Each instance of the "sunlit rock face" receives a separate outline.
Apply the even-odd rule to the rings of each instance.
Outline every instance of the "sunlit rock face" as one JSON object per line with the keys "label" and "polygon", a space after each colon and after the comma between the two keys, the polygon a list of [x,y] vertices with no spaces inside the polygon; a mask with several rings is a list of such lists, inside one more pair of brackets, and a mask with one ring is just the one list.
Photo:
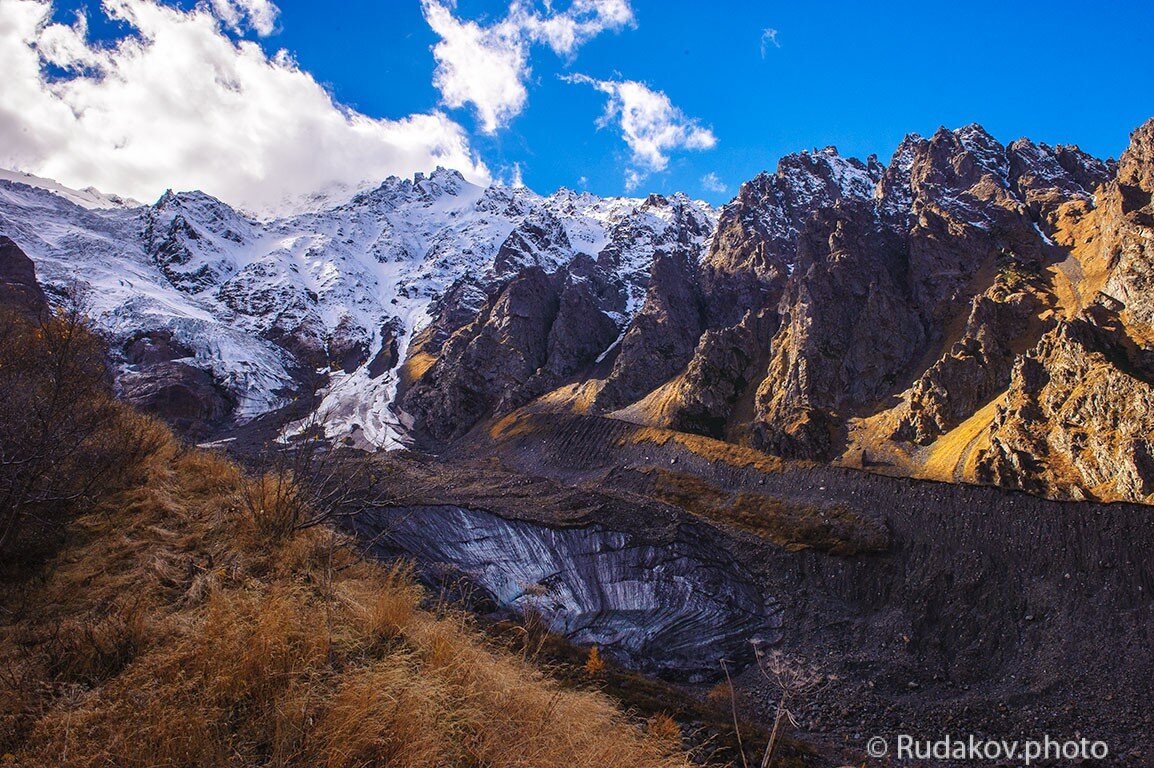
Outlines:
{"label": "sunlit rock face", "polygon": [[720,677],[722,658],[740,666],[750,660],[753,643],[777,640],[781,614],[775,602],[764,597],[751,575],[725,552],[683,528],[669,543],[649,543],[632,534],[598,527],[555,528],[453,506],[378,509],[364,514],[354,523],[359,533],[373,540],[377,556],[403,555],[413,557],[425,577],[442,583],[448,574],[462,578],[504,610],[537,612],[552,630],[579,644],[598,644],[606,655],[630,666],[671,679],[699,681]]}

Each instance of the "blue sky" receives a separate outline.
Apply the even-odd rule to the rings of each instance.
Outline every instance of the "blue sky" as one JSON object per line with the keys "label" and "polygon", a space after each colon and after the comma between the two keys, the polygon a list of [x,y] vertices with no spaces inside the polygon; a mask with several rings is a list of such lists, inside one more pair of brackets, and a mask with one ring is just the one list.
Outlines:
{"label": "blue sky", "polygon": [[[578,185],[583,176],[594,193],[619,195],[629,154],[617,131],[593,125],[605,105],[601,94],[558,80],[560,73],[579,72],[595,77],[639,80],[667,94],[682,111],[714,130],[718,145],[710,151],[674,152],[667,172],[652,174],[642,188],[662,192],[682,190],[719,202],[729,195],[702,189],[700,178],[712,172],[733,192],[740,183],[792,151],[835,144],[845,154],[889,156],[904,134],[979,122],[1003,142],[1025,135],[1049,143],[1075,143],[1095,155],[1116,155],[1124,149],[1129,131],[1154,113],[1154,3],[1062,3],[973,2],[799,3],[675,0],[634,0],[635,28],[598,35],[568,62],[547,49],[534,49],[528,106],[506,129],[475,142],[494,170],[520,162],[526,185],[539,190]],[[339,99],[369,114],[397,117],[435,105],[439,96],[431,81],[434,62],[428,49],[438,40],[423,19],[418,2],[347,0],[336,15],[319,3],[282,0],[281,32],[269,41],[295,51],[301,64],[333,88]],[[497,19],[506,12],[508,3],[460,0],[458,17]],[[768,43],[762,58],[761,37],[766,28],[776,29],[779,47]],[[466,109],[459,120],[476,126]]]}
{"label": "blue sky", "polygon": [[[805,148],[836,145],[843,154],[888,158],[904,134],[979,122],[1003,142],[1025,135],[1048,143],[1073,143],[1098,156],[1118,156],[1130,131],[1154,113],[1154,69],[1150,55],[1154,29],[1154,3],[884,2],[781,3],[734,0],[628,0],[634,23],[608,27],[561,55],[541,41],[526,43],[525,103],[497,128],[478,119],[476,104],[451,107],[433,81],[438,62],[431,50],[440,40],[419,0],[344,0],[339,3],[281,0],[274,30],[264,37],[244,29],[234,35],[259,43],[270,56],[283,48],[340,102],[369,117],[399,120],[416,113],[442,112],[463,129],[469,146],[494,176],[509,179],[518,167],[525,184],[544,193],[563,185],[607,195],[624,193],[630,169],[640,178],[632,193],[683,191],[719,204],[729,199],[743,180],[774,166],[782,155]],[[615,83],[634,81],[667,98],[682,126],[710,133],[713,148],[670,145],[659,152],[666,164],[647,162],[628,146],[617,118],[598,125],[610,95],[570,76]],[[498,25],[509,13],[509,0],[460,0],[448,10],[458,24]],[[112,38],[124,31],[89,11],[92,36]],[[66,20],[78,2],[57,2],[56,18]],[[569,0],[555,0],[552,13],[566,13]],[[776,30],[775,42],[764,37],[767,29]]]}

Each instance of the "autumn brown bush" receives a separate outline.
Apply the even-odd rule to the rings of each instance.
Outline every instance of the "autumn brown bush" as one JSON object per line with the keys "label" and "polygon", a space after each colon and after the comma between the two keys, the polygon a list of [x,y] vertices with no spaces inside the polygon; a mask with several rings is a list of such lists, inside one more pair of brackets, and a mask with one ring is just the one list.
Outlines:
{"label": "autumn brown bush", "polygon": [[62,524],[73,511],[139,482],[144,464],[167,439],[164,429],[151,420],[136,413],[114,400],[105,344],[85,324],[83,313],[76,307],[37,319],[10,313],[0,314],[0,542],[0,561],[7,562],[35,557],[59,533]]}

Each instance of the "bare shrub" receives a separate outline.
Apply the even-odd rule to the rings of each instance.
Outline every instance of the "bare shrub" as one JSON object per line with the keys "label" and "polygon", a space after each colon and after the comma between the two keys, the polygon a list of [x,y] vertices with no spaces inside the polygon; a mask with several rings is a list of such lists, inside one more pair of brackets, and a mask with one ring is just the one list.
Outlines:
{"label": "bare shrub", "polygon": [[117,674],[142,652],[147,643],[148,633],[145,615],[137,605],[116,606],[107,613],[64,622],[56,625],[47,640],[41,646],[47,671],[56,681],[81,683],[93,685]]}
{"label": "bare shrub", "polygon": [[[753,643],[758,668],[763,677],[770,682],[776,693],[775,715],[766,747],[759,764],[760,768],[771,768],[786,722],[797,728],[797,723],[790,708],[799,705],[807,695],[811,695],[834,679],[822,669],[802,659],[789,656],[778,650],[764,651],[759,644]],[[727,664],[723,659],[721,664],[726,678],[726,686],[742,768],[749,768],[737,713],[736,696]],[[716,687],[710,693],[711,699],[718,692]]]}
{"label": "bare shrub", "polygon": [[776,712],[766,749],[761,764],[761,768],[769,768],[772,764],[775,752],[786,722],[797,728],[796,720],[790,709],[823,686],[832,679],[823,670],[801,659],[791,657],[778,650],[765,652],[755,644],[757,664],[763,676],[773,685],[777,692]]}
{"label": "bare shrub", "polygon": [[256,464],[256,476],[243,486],[242,497],[243,508],[259,533],[272,540],[284,540],[295,532],[354,516],[368,508],[380,505],[385,498],[380,478],[361,475],[345,461],[344,450],[325,437],[322,414],[313,417],[301,432],[292,438],[282,435],[281,439],[267,446]]}
{"label": "bare shrub", "polygon": [[78,506],[93,503],[138,481],[148,458],[170,440],[166,430],[152,420],[134,413],[113,398],[105,344],[86,326],[82,311],[76,306],[35,321],[11,313],[0,318],[0,456],[0,555],[11,558],[19,549],[26,557],[39,541],[57,534],[62,523]]}

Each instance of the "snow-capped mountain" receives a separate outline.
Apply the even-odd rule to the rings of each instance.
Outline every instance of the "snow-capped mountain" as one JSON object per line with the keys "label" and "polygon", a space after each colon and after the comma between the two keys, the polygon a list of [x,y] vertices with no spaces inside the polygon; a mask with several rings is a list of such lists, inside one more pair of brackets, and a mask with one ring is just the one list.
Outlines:
{"label": "snow-capped mountain", "polygon": [[[605,199],[564,190],[543,198],[524,188],[476,187],[450,170],[384,184],[319,209],[272,221],[258,221],[203,193],[168,193],[150,207],[25,176],[0,179],[0,231],[31,257],[49,295],[80,285],[96,324],[112,340],[122,396],[195,435],[211,436],[275,410],[280,421],[318,414],[330,436],[363,446],[440,449],[518,412],[597,415],[738,442],[782,457],[863,465],[878,458],[894,471],[933,478],[974,480],[1079,497],[1152,500],[1148,410],[1151,395],[1148,342],[1151,325],[1149,185],[1154,119],[1137,131],[1120,162],[1098,160],[1073,147],[1018,141],[1003,145],[978,126],[905,137],[888,163],[842,157],[833,147],[782,157],[775,172],[756,175],[720,212],[679,195]],[[1095,376],[1093,427],[1084,429],[1062,409]],[[1023,463],[1023,456],[1053,456],[1050,464]]]}
{"label": "snow-capped mountain", "polygon": [[[599,308],[620,333],[643,301],[653,256],[674,242],[701,258],[717,216],[713,209],[678,194],[670,199],[603,198],[563,189],[545,198],[522,187],[476,187],[454,171],[441,170],[409,180],[390,178],[377,188],[321,210],[267,222],[254,219],[201,192],[167,193],[151,206],[90,191],[73,191],[46,179],[10,172],[0,175],[0,229],[34,260],[40,280],[52,294],[78,288],[98,328],[110,337],[121,366],[121,388],[135,399],[174,410],[204,433],[224,422],[248,420],[281,407],[319,382],[324,420],[332,436],[353,435],[358,443],[391,448],[405,439],[393,406],[401,364],[407,359],[410,341],[451,304],[474,308],[527,268],[554,274],[581,258],[596,260],[621,282],[620,295],[605,300]],[[701,235],[687,244],[672,235],[676,222],[687,217],[698,223]]]}

